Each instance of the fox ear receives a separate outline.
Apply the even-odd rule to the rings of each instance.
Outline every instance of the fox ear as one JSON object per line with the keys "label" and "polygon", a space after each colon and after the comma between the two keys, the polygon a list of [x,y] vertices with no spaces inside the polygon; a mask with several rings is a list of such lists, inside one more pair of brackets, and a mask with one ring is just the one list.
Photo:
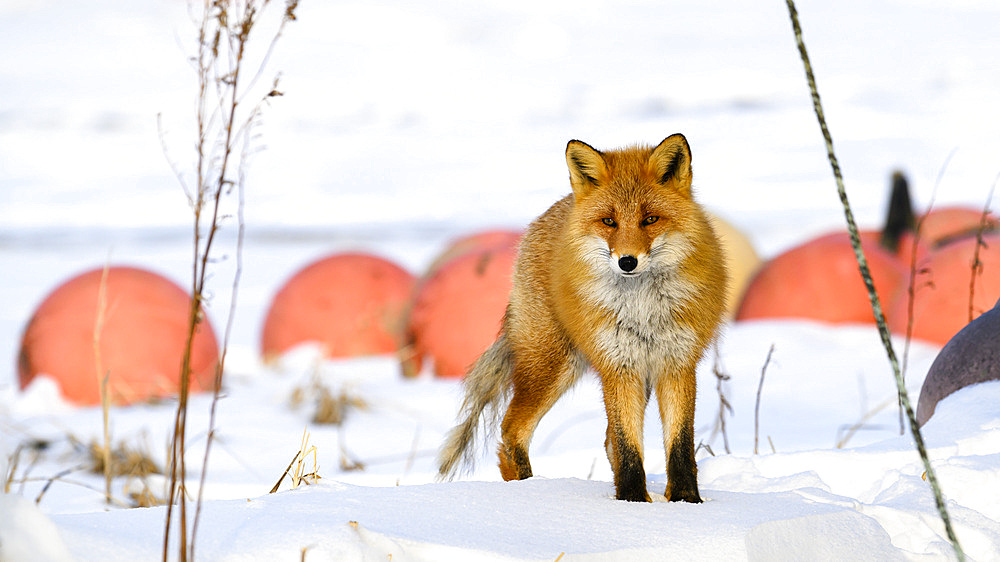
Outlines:
{"label": "fox ear", "polygon": [[607,177],[607,166],[602,153],[583,142],[578,140],[570,140],[566,149],[566,158],[570,174],[571,185],[575,195],[581,197],[588,195],[601,181]]}
{"label": "fox ear", "polygon": [[684,193],[689,193],[692,179],[691,156],[690,149],[685,137],[680,134],[674,134],[662,141],[653,151],[649,159],[650,166],[659,182],[664,185],[673,183],[678,190]]}

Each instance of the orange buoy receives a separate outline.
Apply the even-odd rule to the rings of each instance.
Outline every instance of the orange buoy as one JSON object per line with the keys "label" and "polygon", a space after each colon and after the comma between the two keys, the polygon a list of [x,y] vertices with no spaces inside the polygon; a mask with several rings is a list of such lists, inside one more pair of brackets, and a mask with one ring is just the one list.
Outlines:
{"label": "orange buoy", "polygon": [[[456,238],[449,242],[445,249],[434,258],[424,274],[417,282],[414,296],[420,292],[423,284],[437,273],[440,268],[462,255],[488,248],[499,247],[508,247],[516,250],[523,234],[521,230],[494,229],[476,232]],[[412,329],[411,316],[414,300],[406,310],[404,323],[406,327],[404,335],[404,345],[400,355],[400,363],[401,371],[404,377],[414,377],[420,374],[423,367],[423,351],[417,349],[416,337]]]}
{"label": "orange buoy", "polygon": [[[873,323],[874,319],[866,289],[847,233],[838,232],[817,238],[785,252],[766,263],[749,284],[735,320],[771,318],[798,318],[837,323]],[[908,277],[907,271],[895,256],[880,247],[872,239],[863,238],[862,243],[877,292],[883,302],[894,296]]]}
{"label": "orange buoy", "polygon": [[924,215],[920,224],[920,237],[936,248],[957,240],[975,236],[981,228],[987,233],[996,233],[1000,226],[1000,221],[988,214],[983,225],[983,210],[966,207],[945,207],[937,209],[933,209]]}
{"label": "orange buoy", "polygon": [[429,277],[439,268],[451,260],[468,252],[486,248],[504,246],[517,247],[524,231],[501,229],[480,231],[460,237],[451,241],[444,250],[431,263],[424,276]]}
{"label": "orange buoy", "polygon": [[[184,290],[166,278],[142,269],[118,266],[93,270],[74,277],[53,290],[37,308],[24,330],[19,355],[19,379],[22,390],[37,376],[43,374],[55,377],[66,400],[83,405],[101,404],[100,380],[107,376],[108,397],[114,404],[125,404],[172,396],[178,394],[181,368],[188,332],[191,298]],[[203,313],[192,343],[190,388],[193,392],[212,389],[218,358],[218,344],[211,324]]]}
{"label": "orange buoy", "polygon": [[497,336],[508,301],[517,249],[513,244],[502,242],[498,245],[469,251],[441,265],[422,281],[413,302],[409,320],[409,329],[415,356],[432,358],[435,375],[443,377],[462,377],[477,357],[491,345]]}
{"label": "orange buoy", "polygon": [[383,258],[361,253],[343,253],[320,259],[294,274],[274,295],[264,322],[261,338],[261,352],[265,359],[270,359],[298,345],[309,342],[320,343],[326,357],[346,357],[392,353],[399,349],[402,329],[402,315],[413,289],[414,277],[401,267]]}
{"label": "orange buoy", "polygon": [[[931,252],[916,279],[913,301],[913,318],[912,337],[944,345],[969,322],[969,300],[973,258],[978,239],[974,236],[964,238]],[[990,309],[1000,296],[1000,234],[984,235],[984,246],[979,249],[979,257],[982,267],[975,280],[972,313],[973,318]],[[909,323],[909,294],[904,289],[895,298],[888,317],[889,326],[895,334],[905,334]]]}

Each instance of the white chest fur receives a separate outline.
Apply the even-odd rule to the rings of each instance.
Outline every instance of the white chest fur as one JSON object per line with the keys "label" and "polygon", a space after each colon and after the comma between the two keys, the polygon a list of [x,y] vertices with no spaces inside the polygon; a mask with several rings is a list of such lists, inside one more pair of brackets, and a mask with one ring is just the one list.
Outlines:
{"label": "white chest fur", "polygon": [[659,373],[672,364],[686,362],[697,345],[697,338],[693,329],[678,320],[680,310],[694,295],[695,289],[692,284],[675,273],[659,270],[652,270],[633,277],[624,277],[609,271],[590,287],[586,298],[610,313],[610,320],[598,328],[596,335],[596,346],[610,363],[628,372],[637,372],[648,376]]}

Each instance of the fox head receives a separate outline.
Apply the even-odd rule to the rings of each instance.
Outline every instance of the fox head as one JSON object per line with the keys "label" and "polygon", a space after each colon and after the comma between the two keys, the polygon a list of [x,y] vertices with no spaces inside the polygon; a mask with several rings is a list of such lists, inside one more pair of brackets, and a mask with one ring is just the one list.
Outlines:
{"label": "fox head", "polygon": [[692,173],[690,148],[683,134],[673,134],[655,147],[635,146],[613,151],[599,151],[579,140],[572,140],[567,144],[566,155],[574,197],[573,218],[575,232],[584,239],[586,260],[597,268],[608,268],[619,276],[630,277],[658,267],[676,265],[690,253],[701,225],[701,211],[692,198]]}

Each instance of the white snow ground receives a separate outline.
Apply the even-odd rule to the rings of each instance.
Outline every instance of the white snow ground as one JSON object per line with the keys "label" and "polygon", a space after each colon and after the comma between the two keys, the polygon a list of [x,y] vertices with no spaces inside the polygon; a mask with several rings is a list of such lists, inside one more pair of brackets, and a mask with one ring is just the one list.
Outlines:
{"label": "white snow ground", "polygon": [[[827,327],[803,322],[757,322],[729,326],[720,351],[733,413],[725,419],[731,455],[712,429],[720,404],[710,362],[700,371],[697,439],[711,446],[698,454],[704,505],[616,503],[603,447],[603,414],[596,385],[585,382],[546,416],[533,443],[534,480],[502,484],[487,444],[478,469],[456,483],[433,483],[433,454],[457,409],[460,387],[453,381],[401,379],[390,357],[324,362],[308,347],[270,368],[259,363],[255,344],[270,294],[299,267],[329,252],[351,248],[375,252],[419,273],[450,236],[492,226],[522,226],[567,190],[562,150],[571,137],[605,148],[684,132],[693,146],[697,193],[705,204],[746,231],[765,257],[843,223],[783,2],[546,2],[305,2],[270,60],[285,94],[266,109],[247,188],[245,263],[216,443],[209,465],[196,554],[204,560],[300,560],[345,559],[441,560],[668,559],[742,560],[946,559],[952,556],[910,436],[900,436],[891,374],[873,327]],[[160,557],[165,508],[127,509],[104,506],[100,478],[75,469],[85,460],[69,436],[86,442],[101,436],[100,410],[63,405],[48,380],[17,390],[15,360],[20,332],[35,306],[64,278],[109,261],[148,267],[186,285],[189,275],[189,209],[160,146],[156,115],[161,114],[170,159],[183,168],[188,164],[194,76],[185,58],[193,52],[194,27],[181,0],[136,3],[9,0],[0,6],[0,260],[3,294],[0,317],[0,449],[5,464],[23,442],[49,442],[34,460],[22,453],[9,496],[0,496],[0,559],[145,560]],[[997,104],[1000,8],[987,1],[945,2],[799,2],[799,13],[852,201],[862,224],[878,224],[892,168],[908,171],[918,205],[937,203],[982,206],[1000,167],[1000,108]],[[1000,561],[1000,383],[964,389],[941,404],[924,431],[960,540],[972,559]],[[120,407],[111,411],[112,438],[164,458],[173,405]],[[316,378],[363,401],[339,427],[311,424],[311,405],[290,406],[290,395]],[[305,428],[316,450],[320,483],[267,495],[297,450]],[[213,280],[212,320],[221,331],[229,305],[233,245],[227,230]],[[658,422],[647,430],[646,463],[652,493],[665,487]],[[937,348],[917,343],[910,349],[907,385],[914,399]],[[197,397],[189,408],[192,449],[204,444],[209,398]],[[760,454],[754,455],[754,405],[762,364],[774,344],[759,407]],[[119,500],[138,482],[114,482]],[[201,452],[193,449],[188,467],[200,467]]]}

